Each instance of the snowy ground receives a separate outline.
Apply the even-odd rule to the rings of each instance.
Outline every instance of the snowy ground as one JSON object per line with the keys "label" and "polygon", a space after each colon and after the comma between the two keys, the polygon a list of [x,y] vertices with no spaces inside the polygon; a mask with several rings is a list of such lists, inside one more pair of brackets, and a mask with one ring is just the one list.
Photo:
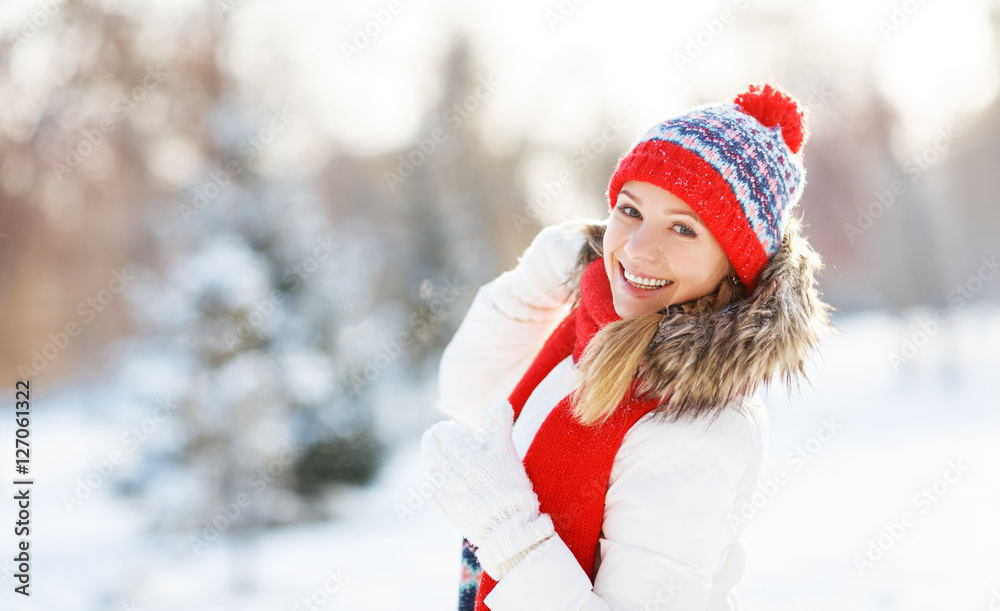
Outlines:
{"label": "snowy ground", "polygon": [[[904,338],[921,344],[921,325],[933,312],[916,310],[904,319],[874,313],[838,318],[841,334],[827,341],[810,385],[790,395],[780,387],[766,394],[772,422],[761,496],[747,527],[748,566],[737,591],[744,609],[774,611],[830,610],[973,611],[1000,606],[1000,404],[993,383],[1000,368],[1000,311],[968,308],[933,335],[895,372],[887,354],[899,351]],[[218,542],[196,557],[186,538],[145,535],[146,517],[110,492],[115,472],[70,514],[61,499],[114,450],[120,448],[123,419],[112,417],[114,399],[94,390],[73,389],[35,401],[33,422],[32,597],[13,594],[14,512],[10,479],[5,477],[0,505],[0,608],[17,610],[102,611],[137,608],[155,611],[297,610],[304,598],[314,601],[313,608],[357,611],[403,609],[435,611],[455,608],[461,537],[428,502],[409,515],[399,515],[397,506],[420,502],[422,475],[417,434],[399,443],[373,487],[344,490],[339,500],[342,517],[327,523],[275,530],[249,543]],[[0,418],[0,446],[12,455],[13,418]]]}

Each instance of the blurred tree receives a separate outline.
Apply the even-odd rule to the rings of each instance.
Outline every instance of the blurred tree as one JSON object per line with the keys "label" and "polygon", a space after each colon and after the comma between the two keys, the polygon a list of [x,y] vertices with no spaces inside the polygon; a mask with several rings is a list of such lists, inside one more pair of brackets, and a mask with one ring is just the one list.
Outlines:
{"label": "blurred tree", "polygon": [[[370,225],[346,215],[331,224],[327,200],[309,176],[263,177],[256,169],[268,146],[296,118],[294,112],[280,107],[266,117],[241,95],[239,84],[225,76],[214,59],[226,33],[219,20],[203,19],[205,56],[190,65],[197,76],[215,84],[197,93],[205,101],[197,129],[197,169],[188,183],[165,196],[149,199],[142,218],[158,241],[150,247],[159,263],[130,293],[143,327],[129,355],[141,354],[142,346],[185,364],[188,379],[176,397],[181,406],[172,424],[181,442],[160,452],[150,451],[125,487],[147,501],[158,527],[196,530],[190,541],[195,552],[211,542],[214,531],[249,534],[268,526],[329,517],[332,507],[325,499],[325,485],[340,482],[365,484],[374,476],[383,452],[366,387],[350,377],[354,356],[367,348],[358,336],[343,332],[348,323],[371,311],[382,260]],[[181,502],[167,502],[168,490],[181,481],[192,494]],[[219,516],[235,504],[240,516]]]}
{"label": "blurred tree", "polygon": [[[960,129],[960,135],[953,149],[942,165],[943,177],[938,204],[942,216],[956,220],[962,225],[959,233],[961,244],[954,256],[955,264],[949,278],[949,289],[958,283],[965,283],[982,263],[982,257],[1000,256],[1000,207],[998,203],[1000,180],[996,170],[1000,165],[1000,98],[996,98],[979,116],[969,117]],[[991,24],[994,39],[993,60],[995,66],[1000,66],[1000,2],[994,0],[991,4]],[[989,282],[977,299],[987,298],[1000,299],[1000,283],[997,278]]]}
{"label": "blurred tree", "polygon": [[[401,304],[408,320],[396,331],[411,340],[404,349],[411,364],[435,366],[439,353],[459,323],[477,288],[500,273],[516,256],[510,214],[523,210],[524,199],[515,176],[524,157],[520,149],[505,157],[494,156],[481,144],[478,126],[478,112],[487,105],[495,89],[486,70],[477,64],[466,41],[459,36],[453,43],[441,66],[440,98],[428,111],[410,147],[368,159],[334,158],[320,174],[326,177],[325,188],[336,216],[349,212],[364,216],[376,229],[386,264],[374,288],[376,301]],[[356,369],[367,367],[366,358],[361,358]]]}
{"label": "blurred tree", "polygon": [[[198,529],[191,545],[210,542],[213,522],[222,508],[242,498],[249,500],[225,528],[236,531],[327,517],[329,508],[322,500],[323,485],[332,482],[367,483],[375,473],[382,451],[364,390],[351,384],[348,375],[355,345],[342,331],[343,321],[367,304],[379,264],[364,226],[345,222],[335,228],[326,220],[323,200],[307,180],[262,180],[239,154],[234,140],[220,145],[225,163],[205,174],[203,182],[187,196],[160,203],[160,212],[178,217],[173,221],[151,213],[150,221],[175,254],[161,277],[150,275],[131,294],[149,331],[134,343],[171,355],[186,365],[187,380],[178,396],[180,404],[175,426],[183,442],[163,456],[150,453],[131,488],[147,496],[160,526]],[[189,489],[198,491],[198,502],[164,503],[158,486],[179,480],[187,481]],[[240,109],[218,108],[212,119],[231,122]],[[217,126],[219,133],[240,134],[234,126]]]}
{"label": "blurred tree", "polygon": [[[81,0],[37,5],[0,43],[0,95],[5,103],[0,118],[0,308],[4,313],[0,325],[5,347],[0,356],[0,379],[11,385],[13,377],[38,377],[43,390],[65,375],[93,373],[110,339],[126,334],[131,327],[120,299],[102,305],[99,315],[80,314],[84,302],[106,287],[113,273],[142,255],[145,243],[133,204],[163,190],[151,176],[150,158],[164,142],[183,142],[191,137],[193,124],[184,118],[196,116],[200,98],[180,95],[192,74],[179,68],[199,52],[197,30],[179,33],[177,46],[166,52],[139,43],[143,28],[133,15]],[[53,354],[48,334],[64,330],[71,323],[81,330]],[[206,78],[197,88],[211,90],[213,84]]]}

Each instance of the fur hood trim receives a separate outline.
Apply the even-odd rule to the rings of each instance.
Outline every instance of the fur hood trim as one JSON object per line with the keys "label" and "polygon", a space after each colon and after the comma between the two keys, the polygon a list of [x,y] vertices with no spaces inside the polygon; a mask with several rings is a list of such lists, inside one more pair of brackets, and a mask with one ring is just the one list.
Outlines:
{"label": "fur hood trim", "polygon": [[[789,219],[780,248],[763,270],[753,293],[717,312],[690,314],[677,305],[663,311],[658,330],[646,350],[639,392],[641,398],[658,400],[660,407],[655,411],[669,413],[674,420],[685,414],[717,416],[731,401],[752,393],[778,375],[789,385],[805,380],[805,362],[832,328],[828,319],[832,308],[820,299],[814,275],[823,267],[820,257],[801,234],[801,221],[794,217]],[[570,281],[578,289],[581,272],[590,262],[603,255],[602,241],[606,223],[582,222],[580,226],[587,238],[578,258],[577,267]]]}

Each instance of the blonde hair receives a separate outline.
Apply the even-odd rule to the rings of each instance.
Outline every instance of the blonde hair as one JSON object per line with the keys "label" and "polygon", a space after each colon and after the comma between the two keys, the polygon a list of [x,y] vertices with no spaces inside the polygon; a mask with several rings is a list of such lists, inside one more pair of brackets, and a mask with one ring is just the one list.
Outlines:
{"label": "blonde hair", "polygon": [[[582,356],[579,365],[580,383],[572,398],[573,412],[578,421],[585,425],[602,422],[615,411],[626,395],[644,363],[647,350],[658,330],[663,314],[658,312],[623,319],[607,324],[592,338]],[[699,314],[718,311],[747,296],[742,283],[734,283],[729,279],[735,277],[735,271],[730,263],[727,274],[713,292],[683,304],[673,305],[670,309],[679,308],[688,314]]]}

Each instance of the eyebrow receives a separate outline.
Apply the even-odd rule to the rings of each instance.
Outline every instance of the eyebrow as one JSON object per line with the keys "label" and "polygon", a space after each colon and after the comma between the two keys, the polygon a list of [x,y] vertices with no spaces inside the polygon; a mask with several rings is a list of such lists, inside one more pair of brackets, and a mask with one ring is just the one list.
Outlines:
{"label": "eyebrow", "polygon": [[[704,223],[697,214],[692,211],[674,208],[668,208],[665,213],[670,214],[685,215],[692,218],[704,226]],[[627,195],[631,199],[642,205],[642,200],[626,189],[621,189],[619,193]]]}

